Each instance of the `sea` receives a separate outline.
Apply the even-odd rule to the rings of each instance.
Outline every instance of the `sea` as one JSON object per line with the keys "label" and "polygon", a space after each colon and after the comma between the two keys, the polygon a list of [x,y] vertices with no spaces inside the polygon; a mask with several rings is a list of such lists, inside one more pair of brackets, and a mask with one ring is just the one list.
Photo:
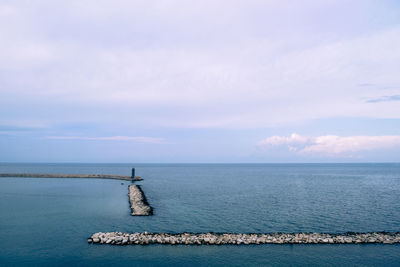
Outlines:
{"label": "sea", "polygon": [[303,232],[342,233],[344,232],[400,231],[400,163],[364,164],[128,164],[23,164],[0,163],[0,173],[69,173],[130,175],[132,166],[144,180],[136,183],[141,185],[149,203],[154,209],[154,216],[135,217],[130,215],[128,196],[128,181],[93,179],[28,178],[0,178],[0,266],[299,266],[400,266],[400,245],[372,244],[358,244],[278,245],[274,244],[254,245],[196,246],[176,245],[119,246],[88,244],[87,239],[95,232],[119,231],[124,232],[221,232],[238,233]]}

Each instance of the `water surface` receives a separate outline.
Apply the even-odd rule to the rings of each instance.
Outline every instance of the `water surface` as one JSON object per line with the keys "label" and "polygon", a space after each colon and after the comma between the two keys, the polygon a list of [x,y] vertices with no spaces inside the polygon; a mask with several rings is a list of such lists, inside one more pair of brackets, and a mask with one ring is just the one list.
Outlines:
{"label": "water surface", "polygon": [[140,182],[149,202],[154,207],[154,217],[131,217],[126,193],[129,182],[97,179],[0,178],[0,265],[106,265],[144,264],[149,265],[262,265],[291,265],[295,264],[318,265],[397,265],[400,261],[400,245],[294,245],[230,246],[164,246],[160,245],[119,247],[88,245],[86,240],[92,233],[100,231],[199,232],[293,232],[400,231],[400,164],[0,164],[0,172],[75,173],[98,173],[128,175],[132,166],[136,167],[137,173],[146,180]]}

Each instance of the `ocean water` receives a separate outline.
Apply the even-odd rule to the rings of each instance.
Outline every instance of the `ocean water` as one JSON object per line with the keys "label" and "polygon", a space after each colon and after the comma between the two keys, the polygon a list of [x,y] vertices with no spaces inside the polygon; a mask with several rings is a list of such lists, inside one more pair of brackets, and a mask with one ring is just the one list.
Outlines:
{"label": "ocean water", "polygon": [[238,232],[251,233],[274,232],[335,232],[400,231],[400,164],[0,164],[0,172],[75,173],[101,173],[129,175],[131,167],[136,167],[136,173],[145,179],[139,183],[154,211],[154,216],[144,217],[131,217],[127,195],[129,182],[95,179],[0,178],[0,266],[14,266],[18,265],[43,266],[133,265],[148,266],[210,266],[225,265],[234,266],[285,265],[332,266],[336,265],[367,266],[400,266],[400,245],[281,245],[217,246],[172,246],[168,245],[128,246],[87,245],[87,238],[94,232],[102,231],[143,232]]}

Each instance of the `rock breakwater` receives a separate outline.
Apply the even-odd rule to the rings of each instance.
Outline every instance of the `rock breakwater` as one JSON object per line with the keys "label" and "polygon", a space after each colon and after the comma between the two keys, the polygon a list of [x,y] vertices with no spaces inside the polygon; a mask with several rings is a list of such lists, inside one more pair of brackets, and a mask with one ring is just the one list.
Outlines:
{"label": "rock breakwater", "polygon": [[143,180],[140,176],[136,176],[133,178],[130,176],[113,175],[101,174],[47,174],[27,173],[0,173],[0,177],[17,178],[87,178],[108,179],[124,180],[129,181],[139,181]]}
{"label": "rock breakwater", "polygon": [[88,240],[88,243],[120,245],[141,245],[158,244],[181,245],[244,245],[275,244],[376,244],[391,244],[400,243],[400,232],[380,232],[358,233],[328,234],[329,233],[280,233],[258,234],[211,233],[197,233],[199,234],[189,233],[172,234],[164,233],[150,233],[146,232],[142,233],[102,232],[93,234]]}
{"label": "rock breakwater", "polygon": [[131,207],[131,215],[136,216],[146,216],[151,215],[153,214],[153,210],[149,205],[143,192],[140,186],[136,185],[130,185],[129,188],[129,199]]}

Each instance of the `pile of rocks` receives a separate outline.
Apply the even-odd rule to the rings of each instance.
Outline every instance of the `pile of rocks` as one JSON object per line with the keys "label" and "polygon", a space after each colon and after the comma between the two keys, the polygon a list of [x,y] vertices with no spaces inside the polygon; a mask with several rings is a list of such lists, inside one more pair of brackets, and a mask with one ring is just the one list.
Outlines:
{"label": "pile of rocks", "polygon": [[114,179],[119,180],[134,181],[138,181],[143,180],[140,176],[136,176],[133,178],[130,176],[115,175],[101,174],[56,174],[24,173],[0,173],[0,177],[15,178],[86,178],[107,179]]}
{"label": "pile of rocks", "polygon": [[395,232],[391,233],[387,232],[353,233],[337,234],[315,233],[281,233],[259,234],[245,234],[223,233],[201,233],[197,234],[189,233],[174,234],[162,233],[132,233],[110,232],[104,233],[100,232],[94,234],[88,239],[88,243],[110,244],[117,245],[137,245],[160,244],[166,244],[175,245],[179,244],[186,245],[222,245],[231,244],[235,245],[264,244],[349,244],[376,243],[389,244],[400,243],[400,232]]}
{"label": "pile of rocks", "polygon": [[132,180],[135,181],[141,181],[144,179],[140,176],[134,176]]}
{"label": "pile of rocks", "polygon": [[153,210],[149,205],[144,194],[139,185],[130,185],[129,188],[129,199],[131,207],[131,214],[134,216],[146,216],[151,215],[153,214]]}

